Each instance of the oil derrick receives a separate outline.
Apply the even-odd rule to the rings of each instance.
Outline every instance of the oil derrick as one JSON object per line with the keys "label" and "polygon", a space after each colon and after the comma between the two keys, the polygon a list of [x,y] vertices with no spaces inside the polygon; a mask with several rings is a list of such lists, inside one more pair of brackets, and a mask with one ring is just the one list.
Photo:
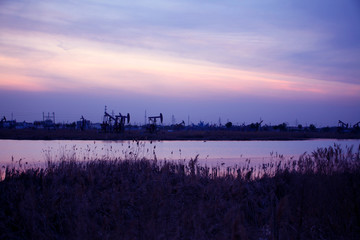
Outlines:
{"label": "oil derrick", "polygon": [[155,133],[157,129],[157,119],[159,119],[161,124],[162,122],[163,124],[163,116],[161,112],[159,116],[154,116],[148,117],[149,123],[147,127],[147,130],[151,133]]}
{"label": "oil derrick", "polygon": [[108,113],[107,112],[107,108],[105,107],[104,117],[103,118],[103,122],[101,125],[102,130],[105,132],[115,132],[117,133],[124,132],[125,128],[125,124],[126,122],[129,123],[130,121],[130,116],[129,112],[127,115],[122,115],[120,112],[119,115],[115,115],[115,116]]}

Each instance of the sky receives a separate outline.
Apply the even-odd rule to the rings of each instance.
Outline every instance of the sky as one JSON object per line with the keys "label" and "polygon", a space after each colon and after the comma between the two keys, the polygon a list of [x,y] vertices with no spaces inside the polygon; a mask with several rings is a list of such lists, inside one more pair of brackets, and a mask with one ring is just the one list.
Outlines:
{"label": "sky", "polygon": [[22,121],[42,120],[42,113],[55,112],[56,122],[67,122],[78,121],[82,115],[93,122],[101,122],[106,105],[109,112],[125,114],[130,113],[132,123],[145,123],[145,110],[148,117],[163,114],[165,124],[184,121],[196,124],[200,121],[216,124],[230,121],[234,124],[247,124],[264,120],[264,124],[276,125],[285,122],[291,125],[337,126],[338,119],[353,125],[360,120],[360,0],[354,0],[183,0],[151,0],[117,1],[108,0],[46,1],[22,0],[0,0],[0,117]]}

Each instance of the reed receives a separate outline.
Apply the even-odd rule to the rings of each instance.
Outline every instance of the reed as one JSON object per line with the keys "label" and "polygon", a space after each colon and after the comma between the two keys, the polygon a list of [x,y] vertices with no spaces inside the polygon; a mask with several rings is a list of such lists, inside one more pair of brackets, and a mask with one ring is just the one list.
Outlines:
{"label": "reed", "polygon": [[187,163],[183,161],[174,162],[140,159],[97,159],[85,162],[77,161],[75,155],[57,162],[53,161],[45,168],[32,168],[22,171],[11,168],[5,169],[5,179],[0,182],[0,239],[359,239],[360,235],[360,147],[343,149],[336,145],[303,155],[297,160],[283,160],[255,167],[247,166],[222,169],[220,167],[210,168],[199,164],[196,157]]}

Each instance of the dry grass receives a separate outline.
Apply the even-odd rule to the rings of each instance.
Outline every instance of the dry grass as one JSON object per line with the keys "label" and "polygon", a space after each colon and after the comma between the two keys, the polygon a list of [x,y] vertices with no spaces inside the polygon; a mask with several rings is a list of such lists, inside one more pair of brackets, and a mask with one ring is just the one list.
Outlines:
{"label": "dry grass", "polygon": [[0,239],[360,239],[360,146],[355,152],[351,147],[343,151],[338,145],[302,155],[297,161],[283,161],[257,167],[230,168],[226,169],[214,168],[210,169],[199,165],[196,158],[186,164],[145,160],[96,160],[84,163],[69,159],[56,163],[50,163],[46,169],[29,169],[24,172],[7,168],[5,180],[0,183]]}

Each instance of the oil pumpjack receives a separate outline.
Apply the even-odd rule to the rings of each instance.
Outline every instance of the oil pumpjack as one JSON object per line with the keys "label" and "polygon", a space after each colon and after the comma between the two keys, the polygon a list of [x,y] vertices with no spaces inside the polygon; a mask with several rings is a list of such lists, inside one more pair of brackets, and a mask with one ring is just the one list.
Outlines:
{"label": "oil pumpjack", "polygon": [[107,110],[106,105],[105,107],[104,115],[103,119],[103,123],[101,125],[102,130],[105,132],[114,132],[119,133],[124,132],[125,128],[125,124],[126,122],[129,123],[130,121],[130,116],[129,112],[127,115],[122,115],[120,112],[119,115],[115,115],[115,116],[108,113]]}
{"label": "oil pumpjack", "polygon": [[346,125],[343,121],[339,120],[338,123],[338,127],[341,127],[343,129],[348,129],[349,125],[348,122]]}
{"label": "oil pumpjack", "polygon": [[151,133],[155,133],[157,129],[157,119],[159,119],[161,124],[162,122],[163,124],[163,116],[161,112],[159,116],[154,116],[148,117],[149,123],[147,127],[147,130]]}

